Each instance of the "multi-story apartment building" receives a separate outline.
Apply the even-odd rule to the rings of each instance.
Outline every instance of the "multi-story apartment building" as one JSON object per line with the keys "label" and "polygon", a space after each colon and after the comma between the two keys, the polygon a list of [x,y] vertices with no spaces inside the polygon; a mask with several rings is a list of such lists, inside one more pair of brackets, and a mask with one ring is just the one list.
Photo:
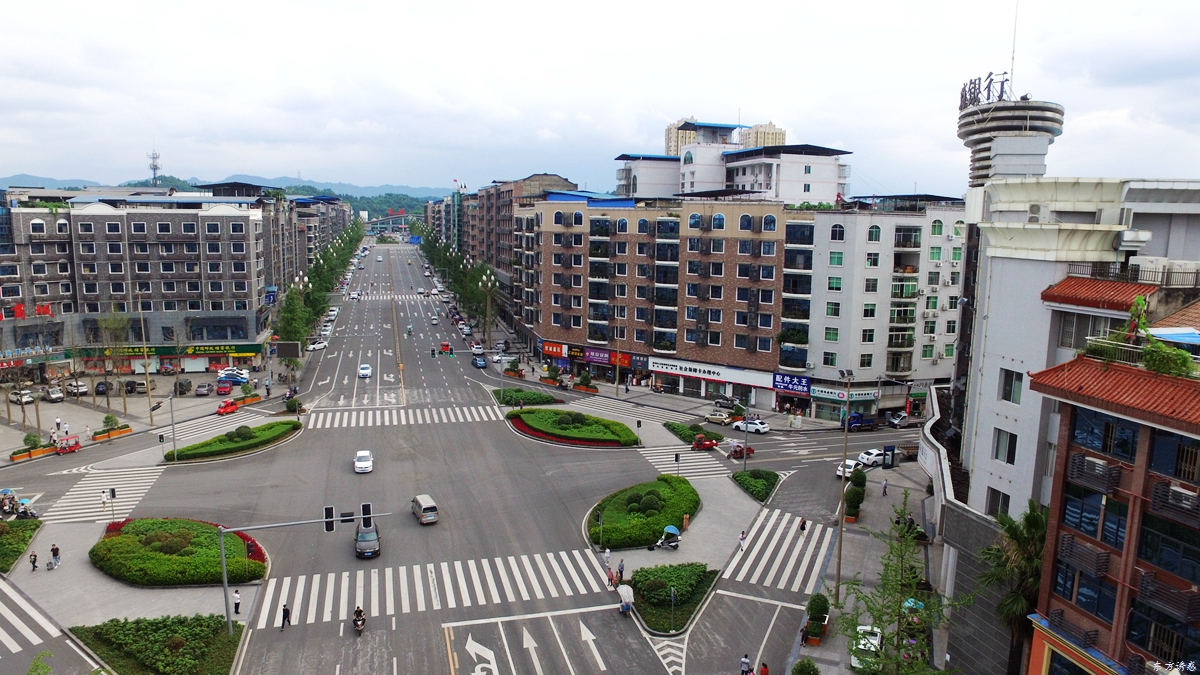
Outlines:
{"label": "multi-story apartment building", "polygon": [[664,150],[665,154],[678,157],[683,146],[695,142],[696,135],[694,130],[685,130],[680,128],[685,124],[691,122],[696,122],[695,117],[686,117],[679,120],[668,125],[665,131],[665,135]]}
{"label": "multi-story apartment building", "polygon": [[739,133],[739,144],[744,148],[750,148],[770,146],[781,146],[786,144],[786,131],[775,126],[772,121],[767,123],[751,125]]}
{"label": "multi-story apartment building", "polygon": [[[274,233],[264,228],[263,207],[267,200],[260,196],[216,196],[207,193],[137,194],[120,188],[111,192],[95,190],[58,195],[39,190],[8,190],[5,201],[11,206],[0,211],[0,296],[5,318],[17,320],[0,326],[0,344],[5,349],[41,348],[60,356],[81,357],[86,366],[99,369],[122,367],[111,362],[113,352],[141,356],[147,351],[151,370],[167,367],[188,371],[206,370],[213,363],[261,364],[275,297],[268,282],[267,252]],[[349,222],[344,205],[324,203],[325,220],[299,226],[310,228],[311,246],[319,250]],[[304,254],[293,246],[291,259],[280,263],[278,274],[308,269]],[[127,334],[113,335],[107,317],[129,317]],[[140,372],[143,358],[128,366]]]}

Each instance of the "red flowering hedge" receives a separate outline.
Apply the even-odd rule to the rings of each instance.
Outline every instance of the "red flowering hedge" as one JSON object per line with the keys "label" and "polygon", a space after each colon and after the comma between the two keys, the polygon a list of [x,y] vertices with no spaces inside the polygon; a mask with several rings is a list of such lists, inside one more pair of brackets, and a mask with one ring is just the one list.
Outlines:
{"label": "red flowering hedge", "polygon": [[557,443],[589,447],[616,447],[637,445],[641,441],[626,425],[614,421],[565,410],[528,408],[510,411],[506,417],[517,431],[532,437]]}
{"label": "red flowering hedge", "polygon": [[[88,552],[93,565],[110,576],[138,586],[165,586],[218,584],[221,580],[218,524],[191,519],[167,518],[138,518],[114,522],[107,526],[104,538]],[[225,545],[230,583],[243,583],[262,578],[265,574],[266,559],[262,546],[247,534],[237,532],[242,544],[227,539]]]}

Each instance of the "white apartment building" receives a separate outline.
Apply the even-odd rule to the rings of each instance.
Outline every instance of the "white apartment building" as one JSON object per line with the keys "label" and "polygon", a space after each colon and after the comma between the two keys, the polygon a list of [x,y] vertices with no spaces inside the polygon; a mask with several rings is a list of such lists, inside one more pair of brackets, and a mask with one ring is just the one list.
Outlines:
{"label": "white apartment building", "polygon": [[765,124],[756,124],[742,130],[739,134],[739,144],[744,148],[786,145],[786,131],[775,126],[772,121]]}

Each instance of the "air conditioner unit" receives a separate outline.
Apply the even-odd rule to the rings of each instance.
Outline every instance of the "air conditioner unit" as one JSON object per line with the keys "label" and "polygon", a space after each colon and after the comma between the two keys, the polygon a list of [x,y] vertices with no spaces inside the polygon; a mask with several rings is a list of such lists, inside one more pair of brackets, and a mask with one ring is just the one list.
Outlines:
{"label": "air conditioner unit", "polygon": [[945,286],[949,286],[953,285],[951,280],[952,279],[948,278],[943,281],[943,285]]}
{"label": "air conditioner unit", "polygon": [[697,330],[705,331],[709,328],[707,322],[697,322],[696,327]]}
{"label": "air conditioner unit", "polygon": [[1031,203],[1028,208],[1028,215],[1027,222],[1032,223],[1045,222],[1049,222],[1050,216],[1050,209],[1048,204]]}
{"label": "air conditioner unit", "polygon": [[936,267],[940,267],[942,266],[942,262],[940,261],[936,261],[934,265]]}
{"label": "air conditioner unit", "polygon": [[805,366],[807,370],[808,369],[812,369],[815,367],[813,362],[806,362]]}
{"label": "air conditioner unit", "polygon": [[929,310],[925,310],[923,314],[924,318],[930,318],[933,314],[933,312]]}
{"label": "air conditioner unit", "polygon": [[956,239],[956,236],[952,233],[950,233],[946,235],[946,240],[952,242]]}
{"label": "air conditioner unit", "polygon": [[920,296],[926,295],[925,294],[925,289],[922,288],[917,290],[917,294]]}
{"label": "air conditioner unit", "polygon": [[951,261],[952,268],[953,267],[958,267],[959,265],[959,261]]}
{"label": "air conditioner unit", "polygon": [[942,311],[950,311],[953,309],[950,304],[947,303],[942,305]]}
{"label": "air conditioner unit", "polygon": [[938,286],[934,285],[929,287],[928,292],[931,294],[937,294],[939,289],[938,290]]}
{"label": "air conditioner unit", "polygon": [[939,357],[935,357],[937,356],[933,357],[931,363],[936,365],[937,364],[938,364],[940,360]]}
{"label": "air conditioner unit", "polygon": [[933,315],[934,317],[938,317],[940,314],[937,310],[933,311]]}
{"label": "air conditioner unit", "polygon": [[927,340],[927,342],[935,342],[936,340],[936,335],[934,334],[930,334],[926,336]]}

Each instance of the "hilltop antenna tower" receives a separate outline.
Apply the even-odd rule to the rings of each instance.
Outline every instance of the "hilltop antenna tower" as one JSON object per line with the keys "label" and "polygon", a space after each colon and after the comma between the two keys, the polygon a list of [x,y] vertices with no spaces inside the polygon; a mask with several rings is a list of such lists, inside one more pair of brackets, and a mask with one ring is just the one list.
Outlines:
{"label": "hilltop antenna tower", "polygon": [[147,156],[151,161],[149,168],[152,172],[152,187],[158,187],[158,173],[162,168],[159,160],[162,155],[155,150],[147,154]]}

